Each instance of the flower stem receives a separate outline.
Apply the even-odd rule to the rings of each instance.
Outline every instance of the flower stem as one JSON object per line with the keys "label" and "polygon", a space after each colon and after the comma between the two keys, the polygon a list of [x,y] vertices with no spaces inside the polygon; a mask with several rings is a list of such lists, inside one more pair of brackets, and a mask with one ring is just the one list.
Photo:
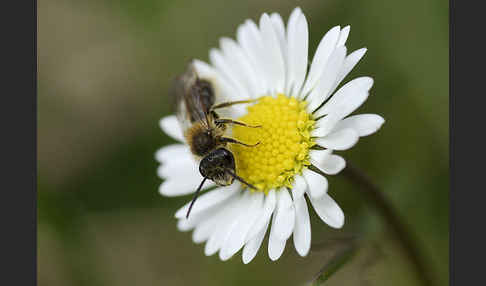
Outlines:
{"label": "flower stem", "polygon": [[365,196],[369,203],[373,204],[377,212],[380,214],[394,234],[399,242],[414,268],[418,277],[422,282],[423,285],[431,286],[435,285],[434,279],[432,277],[431,272],[426,265],[425,261],[421,254],[414,238],[411,232],[404,221],[400,217],[391,203],[384,195],[381,191],[362,171],[348,163],[346,168],[340,173],[356,184],[360,186],[361,193]]}
{"label": "flower stem", "polygon": [[354,257],[357,251],[357,246],[353,244],[347,247],[336,254],[332,257],[331,261],[322,267],[317,276],[313,280],[309,286],[316,286],[320,285],[324,283],[337,271]]}

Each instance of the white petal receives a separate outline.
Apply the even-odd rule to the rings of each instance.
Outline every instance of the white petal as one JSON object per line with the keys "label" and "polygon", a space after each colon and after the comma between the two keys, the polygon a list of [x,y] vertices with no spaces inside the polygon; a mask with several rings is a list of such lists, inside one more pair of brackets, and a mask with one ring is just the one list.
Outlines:
{"label": "white petal", "polygon": [[344,79],[365,54],[367,50],[366,48],[362,48],[360,49],[355,51],[348,55],[345,60],[343,64],[343,66],[339,75],[338,78],[336,86]]}
{"label": "white petal", "polygon": [[316,117],[332,113],[338,113],[344,117],[348,115],[356,109],[366,100],[368,96],[368,92],[373,84],[373,79],[369,77],[359,77],[349,82],[339,89],[323,107],[318,110],[315,114]]}
{"label": "white petal", "polygon": [[327,191],[328,187],[328,183],[327,179],[323,176],[315,172],[308,169],[304,169],[303,171],[303,175],[307,183],[308,187],[307,191],[306,192],[310,195],[308,196],[318,198],[323,196]]}
{"label": "white petal", "polygon": [[219,210],[215,209],[210,209],[203,212],[201,212],[195,215],[191,215],[188,219],[179,219],[177,224],[177,228],[181,231],[187,231],[192,229],[203,222],[209,220]]}
{"label": "white petal", "polygon": [[284,92],[285,76],[285,70],[284,65],[283,54],[281,50],[281,47],[277,33],[269,16],[265,12],[260,19],[260,28],[264,49],[262,52],[266,54],[264,59],[267,63],[266,67],[266,71],[268,74],[270,88],[273,93],[280,92]]}
{"label": "white petal", "polygon": [[294,182],[292,188],[292,192],[294,199],[303,196],[304,193],[307,188],[307,184],[305,180],[302,176],[298,175],[296,176],[294,176]]}
{"label": "white petal", "polygon": [[377,131],[382,125],[385,121],[381,116],[374,114],[360,114],[358,115],[350,116],[338,122],[335,127],[335,130],[339,130],[343,129],[350,128],[356,131],[360,137],[367,136]]}
{"label": "white petal", "polygon": [[276,193],[275,195],[275,190],[271,189],[269,192],[265,197],[265,200],[262,213],[261,215],[254,224],[251,228],[245,240],[245,241],[249,241],[251,239],[260,232],[261,229],[266,225],[275,209],[277,202]]}
{"label": "white petal", "polygon": [[267,88],[267,75],[265,74],[264,63],[261,62],[261,54],[264,47],[262,41],[261,36],[255,23],[251,20],[247,20],[244,24],[240,25],[237,30],[237,40],[240,45],[247,56],[251,65],[252,65],[254,72],[255,70],[256,77],[259,81],[257,93],[262,94],[266,92]]}
{"label": "white petal", "polygon": [[[222,76],[220,72],[211,66],[202,61],[195,59],[193,63],[198,74],[199,78],[204,79],[212,83],[215,93],[215,103],[219,103],[227,101],[233,101],[240,100],[238,91]],[[233,117],[238,117],[246,114],[246,110],[244,106],[240,105],[235,105],[231,107],[236,112]],[[220,112],[224,112],[223,108]],[[227,114],[220,114],[225,116]]]}
{"label": "white petal", "polygon": [[285,248],[286,242],[286,240],[281,241],[276,238],[274,239],[269,239],[269,245],[268,249],[269,257],[272,261],[275,261],[279,259],[283,253]]}
{"label": "white petal", "polygon": [[345,26],[340,32],[339,38],[337,42],[336,47],[344,46],[349,35],[350,30],[350,26],[348,25],[349,26]]}
{"label": "white petal", "polygon": [[182,232],[185,232],[190,230],[196,226],[197,222],[196,220],[178,220],[177,227],[178,230]]}
{"label": "white petal", "polygon": [[344,223],[344,215],[341,209],[335,201],[327,194],[319,198],[314,198],[310,197],[311,204],[318,215],[325,223],[334,228],[341,228]]}
{"label": "white petal", "polygon": [[317,167],[322,171],[327,174],[332,175],[339,173],[343,169],[345,168],[346,164],[344,159],[340,156],[333,154],[331,154],[329,149],[324,150],[311,150],[309,153],[311,163]]}
{"label": "white petal", "polygon": [[289,238],[292,233],[294,227],[295,219],[295,211],[292,199],[288,192],[286,188],[281,188],[277,194],[278,203],[274,216],[271,230],[271,234],[275,235],[279,240],[285,240]]}
{"label": "white petal", "polygon": [[309,155],[310,159],[316,162],[320,162],[326,159],[332,154],[332,150],[330,149],[326,149],[324,150],[311,150],[309,151]]}
{"label": "white petal", "polygon": [[[199,174],[193,174],[188,172],[186,177],[169,178],[162,183],[159,188],[159,193],[165,196],[171,197],[174,196],[180,196],[190,194],[195,192],[202,179]],[[207,189],[215,185],[213,181],[206,181],[202,189],[203,190]]]}
{"label": "white petal", "polygon": [[220,257],[223,261],[228,259],[231,257],[242,248],[245,242],[246,235],[255,221],[261,214],[263,210],[263,204],[264,194],[260,192],[250,195],[250,200],[246,208],[242,212],[235,227],[233,229],[221,249],[220,253]]}
{"label": "white petal", "polygon": [[[197,225],[192,237],[195,243],[199,243],[209,239],[212,234],[218,229],[219,229],[221,224],[222,218],[226,217],[230,207],[234,205],[236,200],[240,200],[240,196],[236,195],[227,200],[221,205],[215,208],[211,208],[207,211],[203,211],[195,214],[198,216],[201,214],[204,215],[209,212],[209,214],[207,218],[203,220]],[[192,219],[192,216],[189,217]]]}
{"label": "white petal", "polygon": [[155,156],[157,161],[161,163],[165,163],[174,161],[185,156],[191,156],[191,154],[188,146],[183,144],[171,144],[161,148],[157,151]]}
{"label": "white petal", "polygon": [[319,164],[317,164],[320,169],[325,173],[330,175],[334,175],[338,173],[344,169],[346,165],[346,161],[340,156],[339,155],[331,154],[328,159],[324,161]]}
{"label": "white petal", "polygon": [[282,53],[284,61],[284,66],[286,66],[285,61],[287,57],[286,55],[287,47],[285,31],[284,23],[281,17],[278,13],[272,13],[270,16],[271,19],[279,40]]}
{"label": "white petal", "polygon": [[345,150],[350,148],[355,145],[358,141],[359,137],[358,133],[352,129],[348,128],[332,132],[324,137],[315,139],[315,142],[321,146],[329,149],[338,150]]}
{"label": "white petal", "polygon": [[198,168],[198,164],[193,160],[192,155],[183,154],[184,155],[165,162],[160,165],[157,170],[158,177],[165,179],[167,178],[184,177],[188,175],[190,176],[194,174],[199,174]]}
{"label": "white petal", "polygon": [[299,7],[295,8],[289,18],[287,29],[287,87],[286,85],[287,93],[293,96],[299,93],[305,78],[307,69],[308,59],[308,27],[306,19]]}
{"label": "white petal", "polygon": [[176,116],[175,115],[171,115],[169,116],[164,117],[159,121],[159,125],[162,130],[168,135],[173,138],[181,142],[185,142],[184,138],[183,133]]}
{"label": "white petal", "polygon": [[343,116],[342,113],[338,112],[334,112],[334,113],[329,114],[317,120],[315,129],[311,131],[311,135],[314,137],[323,137],[327,136],[330,132],[334,130],[338,122],[342,120]]}
{"label": "white petal", "polygon": [[[285,248],[286,240],[281,240],[277,237],[275,233],[273,233],[270,229],[270,233],[268,245],[268,252],[270,259],[274,261],[278,259],[282,255]],[[275,217],[272,222],[272,224],[275,220]]]}
{"label": "white petal", "polygon": [[344,61],[336,81],[331,89],[331,93],[333,93],[337,87],[341,82],[349,73],[359,61],[365,53],[366,52],[366,48],[362,48],[348,55]]}
{"label": "white petal", "polygon": [[239,239],[231,236],[239,225],[242,219],[244,219],[250,206],[251,202],[251,197],[252,197],[250,192],[244,192],[241,199],[240,205],[238,210],[231,221],[221,241],[219,249],[219,258],[223,261],[229,259],[232,255],[229,250],[223,251],[225,246],[227,247],[234,243],[237,244],[237,242],[229,241],[232,239]]}
{"label": "white petal", "polygon": [[210,219],[205,220],[198,224],[193,232],[192,237],[193,240],[195,244],[201,243],[207,240],[217,227],[216,220],[217,216],[215,215],[209,218]]}
{"label": "white petal", "polygon": [[219,71],[214,68],[206,63],[202,61],[196,59],[193,60],[193,64],[198,74],[198,77],[212,82],[215,89],[216,97],[216,103],[222,101],[238,100],[238,93],[230,83],[221,75]]}
{"label": "white petal", "polygon": [[242,259],[244,263],[244,264],[248,264],[256,255],[262,243],[269,224],[269,220],[268,220],[262,229],[250,240],[246,243],[243,250]]}
{"label": "white petal", "polygon": [[[210,191],[199,196],[195,203],[194,203],[193,207],[191,211],[191,215],[196,214],[207,209],[216,205],[228,199],[234,195],[239,191],[240,185],[236,183],[232,184],[232,185],[224,187],[219,187],[214,190]],[[191,203],[189,202],[186,204],[175,213],[175,218],[181,219],[185,218],[187,212]]]}
{"label": "white petal", "polygon": [[256,77],[255,72],[252,67],[247,56],[242,49],[236,42],[231,39],[227,38],[222,38],[220,41],[221,48],[226,58],[229,62],[230,66],[235,70],[235,76],[245,87],[248,93],[251,98],[255,97],[259,89],[258,87],[259,81]]}
{"label": "white petal", "polygon": [[335,26],[327,32],[321,40],[314,55],[310,70],[303,91],[304,95],[310,92],[315,86],[320,78],[322,74],[325,69],[327,63],[330,56],[333,52],[336,46],[339,37],[340,31],[340,26]]}
{"label": "white petal", "polygon": [[160,149],[157,153],[156,156],[159,161],[161,161],[161,165],[157,168],[157,173],[161,178],[171,180],[178,181],[183,181],[187,178],[191,178],[191,182],[200,182],[202,178],[199,171],[198,164],[190,153],[187,146],[178,144],[173,144]]}
{"label": "white petal", "polygon": [[306,256],[310,250],[311,242],[311,231],[310,220],[306,201],[304,196],[297,198],[294,197],[294,203],[296,216],[295,223],[295,227],[293,233],[293,239],[294,245],[296,250],[300,256]]}
{"label": "white petal", "polygon": [[233,226],[242,209],[245,205],[245,202],[240,195],[240,197],[235,198],[233,202],[223,211],[218,214],[218,219],[216,223],[219,226],[215,229],[217,230],[211,234],[205,246],[205,250],[204,251],[206,256],[210,256],[217,252],[223,244],[230,230]]}
{"label": "white petal", "polygon": [[234,90],[238,93],[237,96],[242,100],[250,98],[248,91],[241,83],[241,79],[238,75],[234,63],[233,65],[224,58],[222,54],[219,50],[213,48],[210,50],[209,57],[211,62],[218,70],[223,77],[233,86]]}
{"label": "white petal", "polygon": [[337,87],[341,82],[351,71],[354,67],[359,61],[362,58],[366,51],[366,47],[361,49],[357,50],[352,53],[346,57],[344,61],[336,81],[331,89],[331,93],[334,92]]}
{"label": "white petal", "polygon": [[336,81],[339,73],[341,69],[345,58],[346,52],[346,47],[343,46],[338,48],[334,51],[325,68],[317,85],[311,92],[308,97],[309,104],[307,109],[312,112],[326,100],[330,95],[331,89]]}

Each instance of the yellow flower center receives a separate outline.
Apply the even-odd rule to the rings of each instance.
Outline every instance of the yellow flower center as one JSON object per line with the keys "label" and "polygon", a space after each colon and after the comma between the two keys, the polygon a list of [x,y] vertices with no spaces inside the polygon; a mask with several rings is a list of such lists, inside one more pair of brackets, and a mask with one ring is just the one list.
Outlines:
{"label": "yellow flower center", "polygon": [[237,125],[233,127],[232,137],[247,144],[261,143],[254,147],[246,147],[235,143],[231,146],[236,162],[236,170],[238,175],[265,193],[272,189],[285,186],[291,188],[294,175],[301,173],[303,168],[309,165],[309,149],[315,144],[311,138],[310,133],[314,127],[315,122],[305,108],[307,103],[292,97],[291,98],[279,93],[277,97],[264,96],[259,99],[257,103],[247,108],[248,113],[237,120],[253,125],[260,125],[260,128],[251,128]]}

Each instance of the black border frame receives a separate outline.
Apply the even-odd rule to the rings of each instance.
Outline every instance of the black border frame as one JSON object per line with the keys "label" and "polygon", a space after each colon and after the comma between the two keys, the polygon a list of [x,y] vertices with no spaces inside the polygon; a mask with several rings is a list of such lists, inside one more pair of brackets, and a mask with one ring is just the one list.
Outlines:
{"label": "black border frame", "polygon": [[[481,104],[485,97],[481,84],[485,82],[484,75],[482,69],[486,47],[481,41],[484,34],[484,10],[480,8],[479,2],[449,0],[450,51],[449,56],[450,101],[449,109],[450,143],[450,208],[449,215],[450,237],[449,269],[450,285],[484,285],[484,260],[486,235],[483,233],[484,225],[485,194],[483,165],[486,142],[484,138],[484,104]],[[470,5],[477,2],[477,6]]]}
{"label": "black border frame", "polygon": [[2,111],[2,139],[3,149],[2,164],[3,168],[2,177],[2,187],[3,195],[0,215],[3,228],[1,235],[2,240],[1,249],[3,264],[0,281],[0,285],[37,285],[37,202],[36,198],[37,192],[36,184],[37,174],[37,99],[36,95],[37,79],[37,0],[30,1],[4,1],[2,7],[2,67],[3,71],[2,84],[3,98]]}
{"label": "black border frame", "polygon": [[[37,273],[37,202],[36,198],[37,160],[37,99],[36,95],[37,79],[37,0],[31,1],[10,1],[4,6],[2,19],[4,30],[3,47],[4,65],[3,96],[8,99],[3,105],[2,121],[5,132],[2,141],[6,160],[2,165],[6,168],[4,172],[2,220],[4,227],[2,234],[2,258],[6,266],[2,268],[2,285],[36,285]],[[449,69],[450,105],[449,109],[450,145],[450,254],[449,266],[450,285],[482,285],[484,243],[486,236],[480,233],[484,224],[483,217],[484,201],[478,195],[484,196],[483,166],[472,167],[470,163],[482,163],[483,154],[486,140],[480,138],[484,130],[482,116],[484,106],[470,99],[484,99],[483,89],[472,85],[484,82],[482,70],[472,71],[472,66],[481,67],[483,60],[480,56],[486,50],[478,43],[484,33],[482,27],[483,10],[465,2],[449,0],[449,32],[450,38]],[[463,4],[458,11],[457,4]]]}

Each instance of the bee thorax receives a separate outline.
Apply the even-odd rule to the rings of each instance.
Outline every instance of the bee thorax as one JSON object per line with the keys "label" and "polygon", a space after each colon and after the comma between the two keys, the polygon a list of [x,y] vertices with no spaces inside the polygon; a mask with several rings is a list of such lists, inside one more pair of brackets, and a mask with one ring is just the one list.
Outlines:
{"label": "bee thorax", "polygon": [[193,134],[191,140],[192,141],[190,145],[191,146],[191,150],[194,154],[199,156],[203,156],[207,154],[217,146],[217,141],[214,137],[210,132],[202,131],[204,132],[198,132]]}

